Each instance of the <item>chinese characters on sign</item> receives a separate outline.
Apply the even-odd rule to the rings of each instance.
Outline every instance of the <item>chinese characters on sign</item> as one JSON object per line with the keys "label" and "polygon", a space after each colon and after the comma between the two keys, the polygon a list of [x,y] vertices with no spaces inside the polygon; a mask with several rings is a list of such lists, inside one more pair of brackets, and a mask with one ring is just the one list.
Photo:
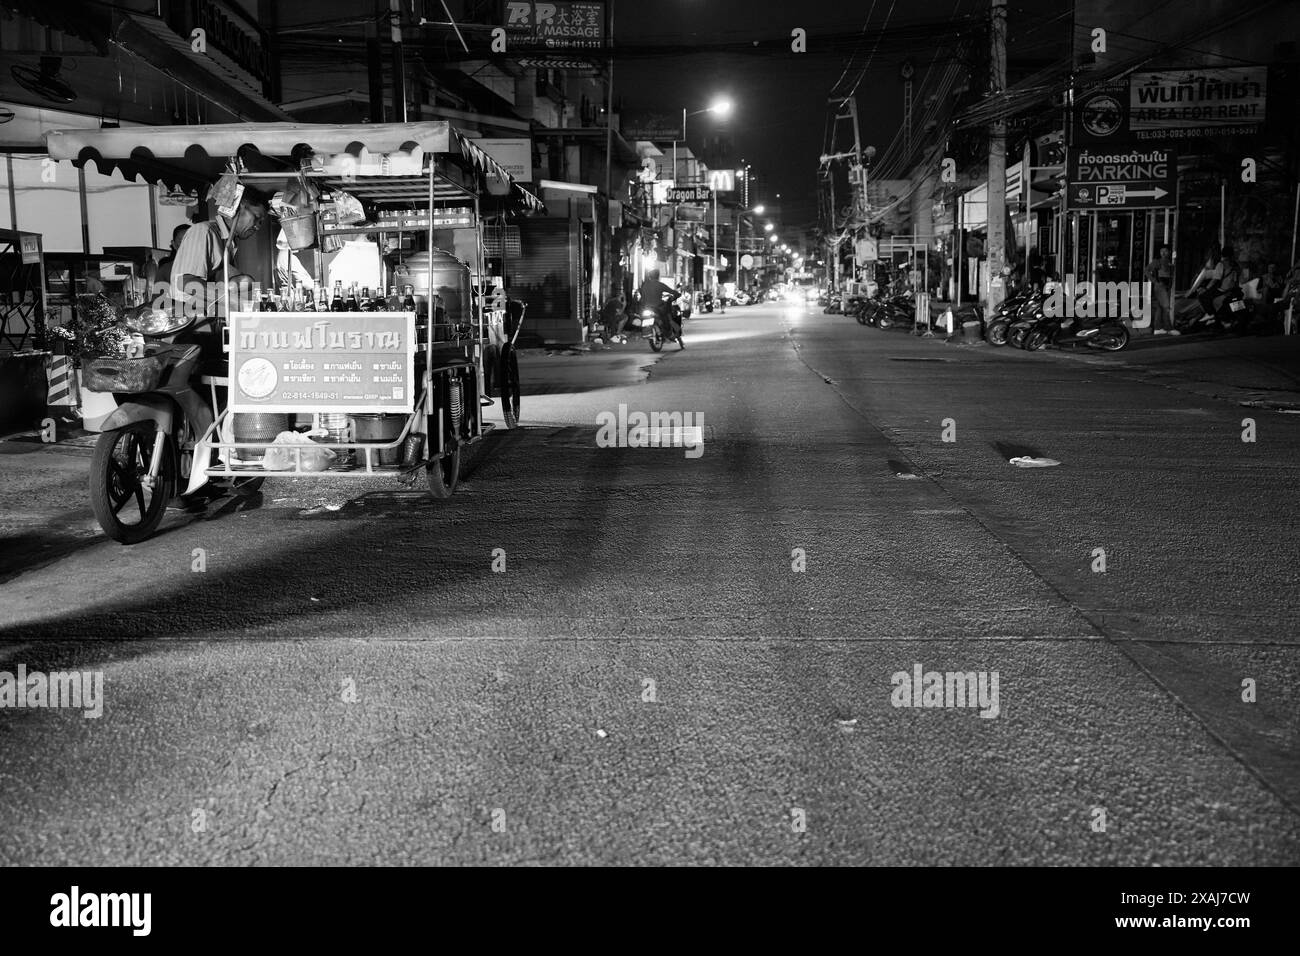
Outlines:
{"label": "chinese characters on sign", "polygon": [[281,412],[327,410],[336,412],[373,413],[409,411],[413,403],[415,318],[414,312],[340,313],[235,312],[230,327],[231,409],[235,412]]}
{"label": "chinese characters on sign", "polygon": [[503,7],[503,24],[513,37],[512,43],[539,46],[555,49],[581,49],[602,48],[605,38],[605,3],[591,0],[555,0],[551,2],[532,2],[528,0],[505,0]]}

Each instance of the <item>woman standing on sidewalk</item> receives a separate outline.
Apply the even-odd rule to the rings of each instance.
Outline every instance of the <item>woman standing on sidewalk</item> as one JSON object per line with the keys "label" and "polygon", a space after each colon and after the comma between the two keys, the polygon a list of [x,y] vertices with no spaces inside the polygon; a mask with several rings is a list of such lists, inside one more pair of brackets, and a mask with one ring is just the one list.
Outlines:
{"label": "woman standing on sidewalk", "polygon": [[1150,300],[1154,335],[1170,334],[1179,335],[1179,331],[1173,328],[1171,309],[1171,296],[1173,269],[1170,249],[1169,245],[1161,245],[1157,257],[1146,267],[1145,275],[1152,283]]}

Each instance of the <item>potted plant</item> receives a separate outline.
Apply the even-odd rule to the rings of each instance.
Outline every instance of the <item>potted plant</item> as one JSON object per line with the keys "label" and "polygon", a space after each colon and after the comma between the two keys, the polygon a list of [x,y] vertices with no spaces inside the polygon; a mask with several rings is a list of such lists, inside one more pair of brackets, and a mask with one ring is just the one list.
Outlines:
{"label": "potted plant", "polygon": [[112,393],[90,391],[81,387],[81,367],[85,359],[97,356],[117,356],[123,354],[131,340],[131,333],[122,323],[117,309],[103,292],[77,295],[76,306],[67,325],[52,325],[49,330],[51,336],[70,358],[76,380],[83,426],[87,431],[99,431],[103,422],[116,407],[116,401]]}

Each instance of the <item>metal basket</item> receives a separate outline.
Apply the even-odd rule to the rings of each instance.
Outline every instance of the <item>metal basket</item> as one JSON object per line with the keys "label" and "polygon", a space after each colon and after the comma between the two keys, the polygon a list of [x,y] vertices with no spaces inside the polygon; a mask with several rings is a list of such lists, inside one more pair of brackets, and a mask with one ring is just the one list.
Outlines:
{"label": "metal basket", "polygon": [[145,356],[137,358],[118,358],[102,357],[88,358],[83,362],[82,375],[82,386],[90,391],[138,393],[152,391],[159,386],[167,364],[157,356]]}

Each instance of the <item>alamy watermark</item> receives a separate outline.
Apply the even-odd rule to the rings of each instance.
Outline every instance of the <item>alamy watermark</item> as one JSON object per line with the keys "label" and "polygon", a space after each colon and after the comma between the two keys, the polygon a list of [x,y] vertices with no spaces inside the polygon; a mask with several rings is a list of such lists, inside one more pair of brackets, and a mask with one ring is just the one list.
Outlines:
{"label": "alamy watermark", "polygon": [[1152,286],[1150,281],[1136,282],[1076,282],[1074,274],[1068,274],[1063,283],[1056,283],[1043,302],[1043,311],[1046,316],[1089,319],[1137,319],[1144,322],[1150,317]]}
{"label": "alamy watermark", "polygon": [[599,427],[596,438],[597,447],[604,448],[679,447],[685,449],[685,458],[698,459],[703,453],[703,413],[681,412],[656,412],[628,411],[627,404],[619,404],[617,413],[603,410],[596,417],[596,423]]}
{"label": "alamy watermark", "polygon": [[19,664],[16,673],[0,670],[0,708],[75,708],[85,710],[83,717],[87,719],[100,718],[103,712],[103,672],[78,671],[45,673],[38,671],[28,672],[25,665]]}
{"label": "alamy watermark", "polygon": [[950,672],[924,671],[922,663],[916,663],[911,674],[903,671],[895,672],[891,677],[892,686],[891,703],[894,707],[937,708],[979,708],[979,717],[991,719],[1000,715],[999,693],[999,673],[983,671]]}

